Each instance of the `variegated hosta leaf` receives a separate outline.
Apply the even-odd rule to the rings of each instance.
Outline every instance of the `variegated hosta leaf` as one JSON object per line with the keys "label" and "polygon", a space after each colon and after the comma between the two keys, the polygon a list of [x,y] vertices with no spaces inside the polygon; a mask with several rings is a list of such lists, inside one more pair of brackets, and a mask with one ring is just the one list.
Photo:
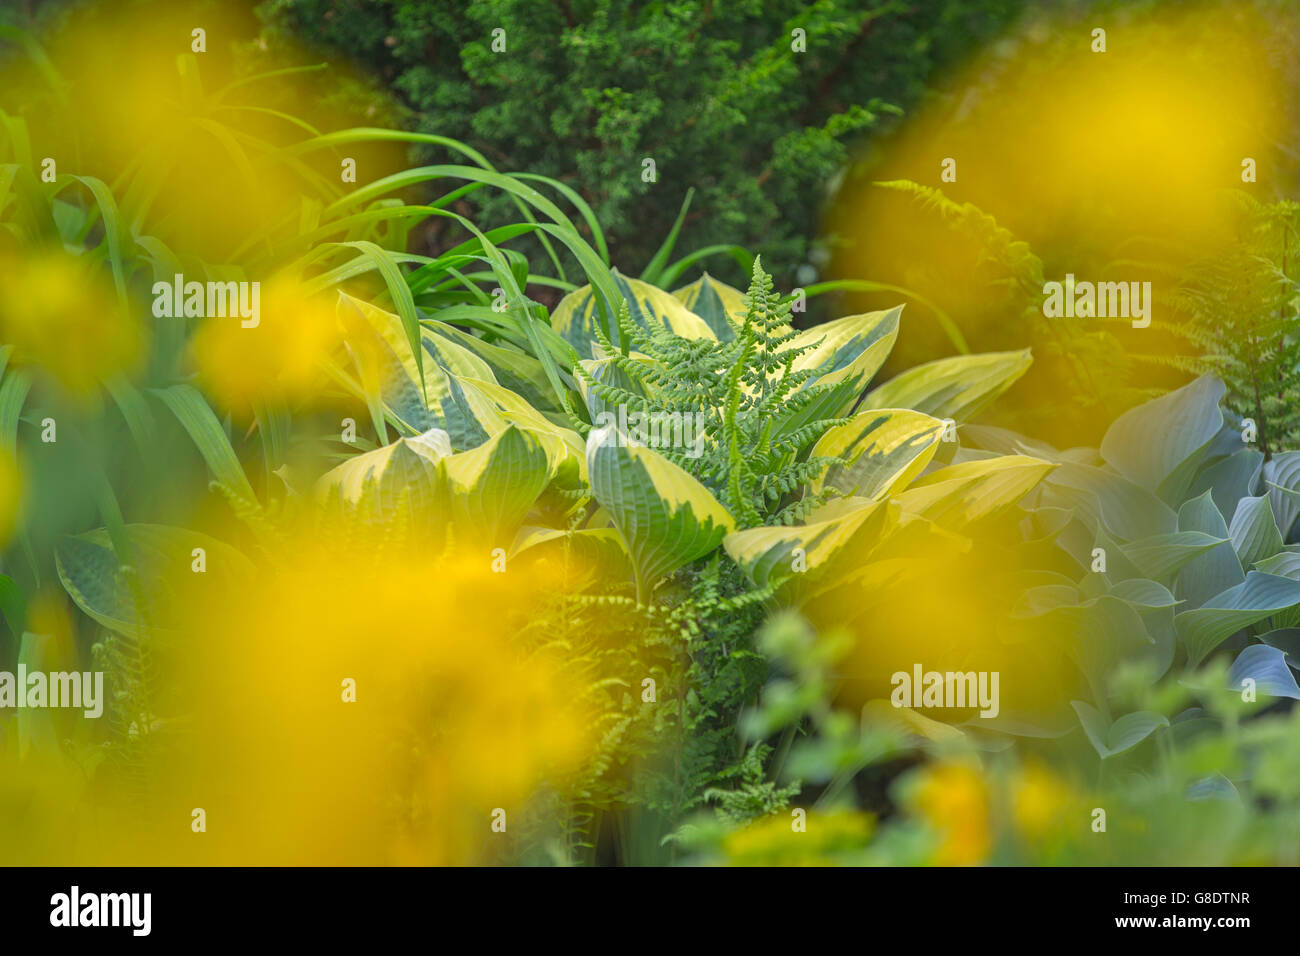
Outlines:
{"label": "variegated hosta leaf", "polygon": [[[692,312],[671,294],[639,280],[624,276],[615,269],[612,274],[615,284],[627,302],[632,322],[643,328],[664,327],[682,337],[716,339],[716,334],[702,318]],[[564,296],[551,315],[552,326],[578,353],[580,358],[592,358],[595,342],[595,323],[601,318],[598,297],[590,284]],[[610,339],[616,345],[621,345],[621,333],[611,316],[609,323]]]}
{"label": "variegated hosta leaf", "polygon": [[453,453],[447,433],[435,428],[419,436],[404,438],[372,451],[354,456],[323,475],[316,484],[317,499],[329,500],[336,492],[343,503],[360,509],[362,514],[381,520],[393,516],[403,507],[427,513],[440,507],[440,496],[445,489],[437,462]]}
{"label": "variegated hosta leaf", "polygon": [[429,330],[421,331],[427,352],[435,361],[425,363],[423,380],[408,347],[399,317],[353,297],[340,295],[339,316],[361,374],[363,386],[378,395],[386,408],[410,431],[421,433],[435,427],[447,431],[454,449],[473,448],[504,427],[504,422],[495,416],[493,406],[461,387],[458,375],[441,363],[448,360],[453,367],[496,381],[489,366],[470,351]]}
{"label": "variegated hosta leaf", "polygon": [[517,393],[540,411],[560,411],[541,362],[531,355],[512,347],[488,342],[454,326],[441,322],[433,322],[431,330],[461,346],[483,359],[490,369],[490,375],[466,373],[469,377],[493,380]]}
{"label": "variegated hosta leaf", "polygon": [[[581,437],[571,430],[555,424],[520,395],[499,383],[487,361],[450,338],[427,329],[423,333],[427,353],[434,361],[425,364],[425,390],[421,390],[413,362],[402,363],[399,352],[384,351],[384,345],[402,333],[399,317],[349,297],[344,304],[349,308],[355,337],[361,339],[358,360],[361,365],[379,355],[384,371],[380,393],[385,406],[406,426],[422,432],[435,427],[447,432],[454,451],[475,449],[513,423],[537,433],[552,461],[552,472],[564,469],[577,476],[585,475],[585,457]],[[358,314],[366,321],[359,329]]]}
{"label": "variegated hosta leaf", "polygon": [[1020,351],[958,356],[926,363],[904,372],[870,392],[864,402],[863,408],[909,408],[939,418],[965,422],[1005,391],[1028,369],[1033,359],[1029,349]]}
{"label": "variegated hosta leaf", "polygon": [[867,384],[887,358],[897,337],[902,306],[891,309],[842,317],[800,332],[789,344],[790,348],[813,346],[796,359],[793,366],[793,371],[816,370],[818,374],[812,381],[826,385],[845,383],[850,391],[855,393]]}
{"label": "variegated hosta leaf", "polygon": [[625,582],[633,576],[630,558],[617,531],[611,528],[588,528],[569,531],[525,525],[519,532],[510,555],[511,561],[518,557],[526,561],[541,560],[576,566],[579,571],[605,577],[621,578]]}
{"label": "variegated hosta leaf", "polygon": [[[758,587],[780,587],[788,583],[811,582],[822,573],[832,569],[836,558],[848,552],[861,559],[884,536],[888,525],[897,515],[884,501],[847,497],[833,500],[815,513],[814,519],[803,525],[756,527],[729,534],[722,543],[729,556]],[[794,588],[802,592],[808,588]]]}
{"label": "variegated hosta leaf", "polygon": [[716,548],[734,527],[733,519],[711,493],[690,474],[651,449],[633,445],[613,427],[595,429],[589,434],[586,451],[592,496],[606,510],[632,558],[638,585],[638,595],[643,601],[663,577]]}
{"label": "variegated hosta leaf", "polygon": [[721,342],[730,341],[735,337],[733,329],[726,319],[728,315],[738,322],[747,313],[744,293],[715,279],[706,272],[696,282],[676,290],[671,294],[706,322]]}
{"label": "variegated hosta leaf", "polygon": [[497,546],[507,546],[552,477],[549,455],[540,437],[511,424],[479,447],[443,458],[440,463],[447,482],[452,513],[457,521],[457,536],[478,537]]}
{"label": "variegated hosta leaf", "polygon": [[851,409],[859,394],[886,359],[897,337],[901,306],[894,309],[843,317],[801,332],[791,341],[790,346],[813,346],[797,359],[792,367],[795,371],[814,370],[818,373],[804,386],[821,385],[830,387],[796,414],[780,417],[773,431],[774,437],[790,434],[814,422],[841,417]]}
{"label": "variegated hosta leaf", "polygon": [[[61,539],[55,550],[56,568],[61,584],[81,610],[104,627],[132,637],[142,633],[149,636],[176,630],[182,623],[188,604],[180,586],[217,589],[238,585],[253,573],[253,564],[237,550],[209,536],[183,528],[144,524],[125,525],[126,538],[132,551],[129,568],[122,566],[106,530],[100,529]],[[203,549],[204,573],[194,573],[195,549]]]}
{"label": "variegated hosta leaf", "polygon": [[844,495],[873,499],[887,496],[895,489],[904,488],[929,464],[943,435],[944,422],[926,415],[906,409],[881,409],[858,414],[846,423],[827,430],[813,448],[812,455],[843,457],[851,462],[848,467],[832,466],[824,478],[813,482],[813,492],[819,492],[825,485],[835,488]]}
{"label": "variegated hosta leaf", "polygon": [[939,469],[915,481],[910,488],[895,498],[905,511],[921,515],[950,530],[960,530],[973,523],[995,515],[1014,506],[1057,466],[1052,463],[1028,456],[1008,455],[991,459],[968,462]]}
{"label": "variegated hosta leaf", "polygon": [[495,382],[466,379],[462,384],[467,391],[481,395],[494,404],[497,414],[505,424],[516,425],[533,434],[542,444],[547,454],[550,473],[564,476],[569,483],[586,480],[586,462],[584,441],[577,432],[554,423],[539,412],[520,396]]}
{"label": "variegated hosta leaf", "polygon": [[[580,359],[579,363],[589,376],[597,382],[644,397],[645,389],[622,369],[616,366],[611,358],[600,355],[600,350],[598,346],[594,352],[598,357],[591,359]],[[601,396],[580,376],[575,375],[581,396],[594,423],[603,412],[612,410],[617,406]],[[655,362],[640,352],[631,351],[628,358],[651,367]]]}

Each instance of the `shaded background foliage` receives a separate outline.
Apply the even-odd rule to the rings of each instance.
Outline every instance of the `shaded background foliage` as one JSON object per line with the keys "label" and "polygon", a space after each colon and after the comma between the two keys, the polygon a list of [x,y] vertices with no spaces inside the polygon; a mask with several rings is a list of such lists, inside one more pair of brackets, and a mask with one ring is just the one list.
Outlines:
{"label": "shaded background foliage", "polygon": [[[757,249],[784,286],[812,280],[799,266],[825,264],[814,243],[822,203],[856,136],[892,123],[900,111],[919,101],[936,75],[1009,23],[1023,6],[1013,0],[946,0],[871,2],[692,2],[664,3],[502,0],[466,4],[441,0],[364,3],[335,0],[267,0],[259,8],[269,53],[288,57],[303,42],[316,54],[350,59],[400,102],[411,128],[458,138],[483,151],[499,168],[545,174],[570,184],[589,202],[607,232],[613,261],[626,271],[642,268],[666,235],[689,188],[696,191],[678,247],[679,255],[723,242]],[[708,267],[734,285],[747,280],[740,267],[721,257]],[[493,197],[481,212],[485,223],[509,220],[509,203]],[[504,27],[510,56],[491,53],[491,30]],[[806,30],[807,53],[791,52],[791,30]],[[644,157],[655,159],[658,182],[641,182]]]}

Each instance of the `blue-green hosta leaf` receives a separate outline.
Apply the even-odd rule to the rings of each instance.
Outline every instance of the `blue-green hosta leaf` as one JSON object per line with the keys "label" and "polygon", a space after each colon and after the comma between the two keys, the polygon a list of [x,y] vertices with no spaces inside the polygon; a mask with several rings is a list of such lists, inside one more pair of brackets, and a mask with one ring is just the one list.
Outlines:
{"label": "blue-green hosta leaf", "polygon": [[[1223,543],[1188,561],[1179,572],[1175,584],[1175,594],[1192,608],[1199,607],[1209,599],[1244,581],[1244,570],[1230,540]],[[1228,528],[1209,491],[1181,505],[1178,515],[1179,532],[1195,531],[1219,538],[1228,539]]]}
{"label": "blue-green hosta leaf", "polygon": [[1155,580],[1135,578],[1117,583],[1110,591],[1110,595],[1139,608],[1166,608],[1173,607],[1179,603],[1172,593],[1165,587]]}
{"label": "blue-green hosta leaf", "polygon": [[1048,584],[1029,588],[1021,594],[1011,614],[1016,617],[1035,617],[1049,612],[1058,608],[1076,605],[1082,602],[1082,595],[1077,587],[1067,584]]}
{"label": "blue-green hosta leaf", "polygon": [[816,511],[812,519],[804,525],[758,527],[730,533],[722,543],[729,556],[758,587],[772,586],[779,587],[788,582],[802,582],[805,574],[811,581],[830,567],[836,558],[849,550],[859,558],[884,536],[885,529],[893,515],[883,501],[849,497],[834,500]]}
{"label": "blue-green hosta leaf", "polygon": [[500,546],[510,545],[515,533],[551,479],[550,458],[539,437],[511,424],[479,447],[442,458],[440,464],[447,481],[452,513],[456,517],[459,539],[462,525],[474,536]]}
{"label": "blue-green hosta leaf", "polygon": [[632,559],[638,582],[638,595],[644,600],[663,577],[715,549],[734,527],[733,519],[709,491],[690,474],[651,449],[632,445],[612,427],[594,429],[589,435],[586,449],[589,479],[594,499],[608,512]]}
{"label": "blue-green hosta leaf", "polygon": [[1224,383],[1211,376],[1203,376],[1191,384],[1129,410],[1119,416],[1106,432],[1100,447],[1102,457],[1121,474],[1172,504],[1180,503],[1191,483],[1206,451],[1224,424],[1219,404],[1225,392]]}
{"label": "blue-green hosta leaf", "polygon": [[904,511],[920,515],[949,530],[959,531],[968,525],[1012,508],[1057,466],[1052,463],[1026,456],[1010,455],[944,467],[923,476],[895,498]]}
{"label": "blue-green hosta leaf", "polygon": [[1019,351],[957,356],[927,363],[904,372],[870,392],[863,403],[863,408],[910,408],[937,418],[965,422],[1004,392],[1027,370],[1032,362],[1031,352],[1027,349]]}
{"label": "blue-green hosta leaf", "polygon": [[336,491],[340,500],[380,519],[395,515],[402,506],[427,512],[438,507],[444,487],[438,462],[453,453],[447,433],[437,429],[432,429],[420,436],[400,439],[390,444],[348,459],[321,477],[315,486],[318,498],[329,499]]}
{"label": "blue-green hosta leaf", "polygon": [[1296,580],[1300,580],[1300,551],[1284,550],[1272,556],[1256,563],[1256,569],[1263,572]]}
{"label": "blue-green hosta leaf", "polygon": [[1285,627],[1261,634],[1258,639],[1265,644],[1283,651],[1287,654],[1287,662],[1291,667],[1300,669],[1300,627]]}
{"label": "blue-green hosta leaf", "polygon": [[1243,582],[1206,601],[1205,606],[1176,614],[1175,624],[1187,650],[1189,665],[1196,666],[1224,640],[1239,630],[1264,620],[1274,614],[1300,603],[1300,582],[1251,570]]}
{"label": "blue-green hosta leaf", "polygon": [[1263,458],[1263,454],[1252,448],[1243,448],[1217,462],[1197,475],[1189,492],[1189,497],[1196,497],[1208,489],[1212,494],[1213,500],[1226,521],[1231,521],[1241,499],[1258,494]]}
{"label": "blue-green hosta leaf", "polygon": [[882,409],[861,413],[844,424],[827,430],[813,448],[812,455],[842,457],[851,461],[848,467],[832,466],[824,477],[813,482],[814,493],[827,486],[838,489],[843,495],[870,498],[887,497],[893,490],[904,488],[929,464],[943,435],[944,423],[927,415],[905,409]]}
{"label": "blue-green hosta leaf", "polygon": [[[102,529],[63,538],[55,548],[56,571],[65,590],[84,613],[110,630],[131,636],[156,634],[176,630],[187,610],[174,584],[192,574],[195,585],[224,587],[246,581],[254,568],[245,556],[225,543],[188,529],[146,524],[125,525],[125,532],[132,550],[133,565],[128,569],[121,566],[106,530]],[[194,549],[203,548],[205,569],[202,574],[194,572]]]}
{"label": "blue-green hosta leaf", "polygon": [[[617,288],[627,302],[632,322],[644,329],[663,327],[685,338],[717,339],[717,335],[706,322],[671,294],[640,280],[624,276],[615,269],[610,272]],[[551,315],[552,327],[576,350],[580,358],[592,358],[596,341],[594,329],[600,315],[597,297],[590,284],[564,296]],[[622,346],[621,331],[611,322],[610,339],[615,346]]]}
{"label": "blue-green hosta leaf", "polygon": [[724,342],[732,340],[735,336],[726,316],[730,315],[737,321],[742,321],[747,310],[744,293],[715,279],[706,272],[696,282],[673,291],[672,295],[681,301],[685,307],[703,319],[713,331],[719,340]]}
{"label": "blue-green hosta leaf", "polygon": [[1292,541],[1296,522],[1300,515],[1300,452],[1292,451],[1280,454],[1265,464],[1262,469],[1262,479],[1266,488],[1278,527],[1287,541]]}
{"label": "blue-green hosta leaf", "polygon": [[1164,581],[1169,579],[1188,563],[1212,549],[1226,543],[1226,539],[1195,531],[1185,531],[1148,537],[1119,546],[1126,558],[1144,574],[1155,580]]}
{"label": "blue-green hosta leaf", "polygon": [[1130,541],[1178,531],[1177,518],[1173,511],[1149,491],[1126,479],[1102,468],[1068,462],[1060,465],[1044,482],[1040,505],[1056,505],[1076,509],[1095,526],[1099,525],[1107,529],[1113,537],[1121,541]]}
{"label": "blue-green hosta leaf", "polygon": [[999,454],[1021,454],[1055,462],[1079,460],[1085,464],[1097,464],[1096,453],[1090,449],[1074,449],[1063,452],[1044,442],[1029,438],[1013,431],[995,426],[966,424],[960,429],[962,446],[982,449]]}
{"label": "blue-green hosta leaf", "polygon": [[1141,711],[1124,715],[1112,723],[1108,723],[1104,715],[1084,701],[1075,700],[1071,703],[1089,740],[1102,758],[1112,757],[1135,747],[1159,728],[1169,726],[1169,721],[1163,715],[1149,711]]}
{"label": "blue-green hosta leaf", "polygon": [[1245,647],[1229,669],[1228,688],[1239,693],[1243,690],[1243,681],[1248,678],[1255,681],[1255,689],[1260,694],[1276,697],[1300,699],[1300,689],[1287,663],[1287,655],[1283,650],[1264,644],[1257,644]]}
{"label": "blue-green hosta leaf", "polygon": [[1053,606],[1040,595],[1034,604],[1017,606],[1017,617],[1034,627],[1046,639],[1063,642],[1070,656],[1094,688],[1099,687],[1118,662],[1140,656],[1157,657],[1157,647],[1144,622],[1146,614],[1165,613],[1159,609],[1145,609],[1109,594],[1103,594],[1078,604]]}
{"label": "blue-green hosta leaf", "polygon": [[1276,555],[1283,547],[1282,537],[1278,530],[1267,496],[1242,498],[1233,516],[1229,530],[1229,535],[1243,568],[1248,568],[1265,559]]}

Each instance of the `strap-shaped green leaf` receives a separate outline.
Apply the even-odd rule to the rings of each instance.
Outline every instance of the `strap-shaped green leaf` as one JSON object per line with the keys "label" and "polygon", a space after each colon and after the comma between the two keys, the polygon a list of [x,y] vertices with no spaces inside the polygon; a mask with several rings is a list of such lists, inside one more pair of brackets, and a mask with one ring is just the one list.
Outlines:
{"label": "strap-shaped green leaf", "polygon": [[715,549],[734,526],[733,519],[709,491],[690,474],[651,449],[633,445],[613,427],[594,429],[588,437],[586,455],[593,498],[608,512],[632,559],[640,598],[646,600],[657,583],[668,574]]}
{"label": "strap-shaped green leaf", "polygon": [[231,492],[254,504],[257,500],[250,483],[217,417],[200,393],[189,385],[179,384],[163,389],[152,390],[174,414],[191,437],[215,478]]}

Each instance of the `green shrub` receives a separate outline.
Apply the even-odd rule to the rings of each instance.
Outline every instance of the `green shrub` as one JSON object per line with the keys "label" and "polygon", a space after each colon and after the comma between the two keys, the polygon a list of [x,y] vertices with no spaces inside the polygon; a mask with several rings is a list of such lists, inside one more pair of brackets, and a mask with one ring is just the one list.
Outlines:
{"label": "green shrub", "polygon": [[[1019,14],[1019,5],[1005,0],[945,0],[941,3],[700,3],[665,5],[584,0],[551,5],[505,0],[470,5],[429,0],[343,5],[328,0],[270,0],[260,7],[273,51],[287,52],[300,42],[357,61],[413,112],[413,129],[452,136],[480,149],[499,167],[549,175],[575,188],[589,203],[608,233],[615,260],[628,268],[647,263],[690,187],[698,192],[682,238],[689,251],[734,244],[762,250],[774,273],[793,286],[795,268],[807,263],[825,189],[847,157],[847,144],[886,113],[919,101],[929,78]],[[480,221],[497,226],[511,211],[494,198],[480,211]],[[658,182],[642,182],[642,160],[655,160]],[[492,52],[492,30],[505,29],[506,53]],[[791,51],[794,29],[806,31],[806,54]],[[721,275],[739,284],[748,276],[735,270]]]}

